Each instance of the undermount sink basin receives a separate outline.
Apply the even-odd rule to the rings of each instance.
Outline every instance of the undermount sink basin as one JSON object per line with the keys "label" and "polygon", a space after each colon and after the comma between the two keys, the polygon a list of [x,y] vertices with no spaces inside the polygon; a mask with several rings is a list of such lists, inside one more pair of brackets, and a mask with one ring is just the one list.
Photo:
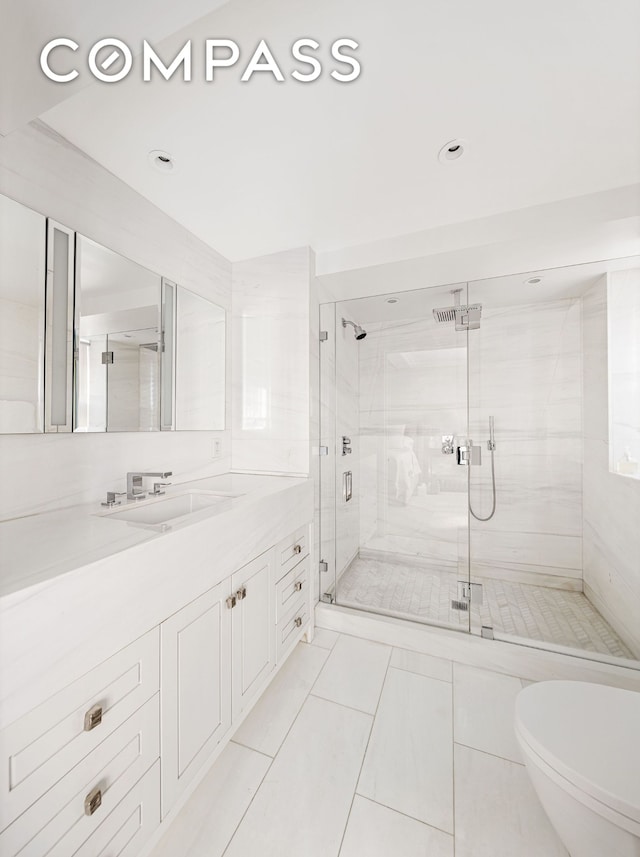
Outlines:
{"label": "undermount sink basin", "polygon": [[215,506],[229,503],[230,495],[220,495],[197,492],[189,492],[180,495],[147,501],[140,505],[129,505],[121,510],[109,513],[104,516],[114,520],[123,521],[137,524],[156,525],[161,525],[192,514]]}

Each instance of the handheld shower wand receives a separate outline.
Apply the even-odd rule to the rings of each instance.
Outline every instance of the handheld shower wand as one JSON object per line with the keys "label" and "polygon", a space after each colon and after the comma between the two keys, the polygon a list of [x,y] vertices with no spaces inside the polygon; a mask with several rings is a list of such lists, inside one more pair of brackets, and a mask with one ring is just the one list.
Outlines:
{"label": "handheld shower wand", "polygon": [[489,521],[495,515],[497,498],[496,494],[495,465],[494,458],[494,453],[496,448],[495,437],[495,429],[494,416],[489,416],[489,439],[487,442],[487,448],[491,454],[492,499],[492,508],[490,514],[486,517],[481,517],[474,512],[471,502],[470,484],[471,468],[469,468],[469,483],[468,506],[470,514],[477,520],[483,522]]}

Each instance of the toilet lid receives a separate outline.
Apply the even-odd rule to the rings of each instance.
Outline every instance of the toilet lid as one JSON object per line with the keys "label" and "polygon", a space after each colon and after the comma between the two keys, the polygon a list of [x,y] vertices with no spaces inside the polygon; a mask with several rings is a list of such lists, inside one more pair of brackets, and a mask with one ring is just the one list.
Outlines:
{"label": "toilet lid", "polygon": [[516,732],[544,762],[579,789],[619,813],[640,822],[640,693],[591,683],[563,681],[547,681],[529,686],[519,693],[516,704]]}

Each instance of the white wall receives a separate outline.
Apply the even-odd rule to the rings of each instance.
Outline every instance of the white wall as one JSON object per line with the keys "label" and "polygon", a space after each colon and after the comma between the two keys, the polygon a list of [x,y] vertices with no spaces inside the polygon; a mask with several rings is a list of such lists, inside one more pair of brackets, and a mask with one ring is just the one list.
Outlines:
{"label": "white wall", "polygon": [[233,407],[233,469],[240,471],[308,475],[310,471],[310,291],[315,263],[312,251],[307,247],[238,262],[233,264],[233,357],[232,361]]}
{"label": "white wall", "polygon": [[[487,446],[490,414],[495,417],[497,504],[495,515],[484,523],[471,518],[471,574],[578,590],[582,590],[582,436],[581,308],[579,298],[516,306],[496,306],[485,300],[480,330],[469,331],[469,430],[467,434],[467,373],[466,334],[455,332],[453,325],[435,325],[430,307],[450,296],[424,293],[424,317],[367,325],[370,334],[360,345],[361,550],[400,554],[435,569],[466,572],[467,544],[467,470],[458,466],[453,455],[442,455],[442,435],[456,435],[456,445],[464,443],[468,434],[481,449],[482,466],[471,466],[471,497],[475,511],[484,518],[492,507],[491,458]],[[407,479],[401,482],[398,497],[388,479],[396,436],[404,433],[419,462],[423,486],[407,495]],[[411,469],[410,450],[400,452],[403,468]],[[474,287],[473,301],[483,301],[482,285]]]}
{"label": "white wall", "polygon": [[[361,343],[360,362],[361,549],[366,557],[373,551],[410,558],[436,571],[445,570],[456,571],[466,556],[467,530],[466,471],[456,465],[455,455],[442,455],[442,435],[453,434],[460,440],[466,433],[466,337],[456,333],[452,325],[437,326],[431,316],[431,307],[451,300],[436,290],[436,294],[424,293],[424,317],[417,319],[403,319],[366,325],[370,335]],[[416,476],[419,468],[421,488],[417,491]]]}
{"label": "white wall", "polygon": [[[495,416],[497,505],[495,516],[488,523],[471,519],[471,544],[472,574],[582,590],[582,369],[581,302],[578,297],[516,306],[492,306],[486,301],[480,329],[469,333],[470,387],[470,435],[482,448],[483,465],[471,469],[471,499],[476,513],[486,517],[491,509],[490,453],[486,449],[489,415]],[[483,301],[482,284],[473,288],[472,301]]]}
{"label": "white wall", "polygon": [[608,276],[607,290],[609,351],[610,455],[610,469],[640,480],[640,267],[623,271],[611,272]]}
{"label": "white wall", "polygon": [[[229,262],[115,177],[41,123],[34,123],[0,139],[0,192],[60,222],[132,260],[223,306],[228,312],[231,307],[231,267]],[[167,432],[112,434],[3,435],[0,439],[0,462],[3,483],[0,502],[0,517],[8,517],[81,502],[95,502],[102,499],[107,490],[123,490],[127,470],[171,469],[177,481],[204,467],[207,473],[225,472],[230,466],[230,362],[228,358],[227,409],[227,430],[223,432]],[[214,437],[222,440],[223,457],[213,461]],[[226,356],[230,357],[231,335]]]}
{"label": "white wall", "polygon": [[[640,658],[640,526],[640,481],[610,471],[608,347],[607,278],[603,277],[583,298],[584,363],[583,374],[584,400],[584,573],[585,593],[636,655]],[[629,357],[638,343],[628,342]]]}
{"label": "white wall", "polygon": [[411,234],[318,254],[318,277],[334,301],[415,289],[419,287],[482,279],[640,254],[640,185],[636,184],[459,223],[451,224]]}

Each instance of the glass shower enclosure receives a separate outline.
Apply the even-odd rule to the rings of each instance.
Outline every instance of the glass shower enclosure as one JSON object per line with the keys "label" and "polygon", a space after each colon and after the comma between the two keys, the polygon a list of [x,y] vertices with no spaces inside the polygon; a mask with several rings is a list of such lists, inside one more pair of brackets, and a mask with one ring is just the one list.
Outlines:
{"label": "glass shower enclosure", "polygon": [[640,545],[633,520],[640,510],[640,262],[635,258],[322,304],[320,311],[321,344],[320,365],[320,601],[529,645],[627,664],[640,656]]}

